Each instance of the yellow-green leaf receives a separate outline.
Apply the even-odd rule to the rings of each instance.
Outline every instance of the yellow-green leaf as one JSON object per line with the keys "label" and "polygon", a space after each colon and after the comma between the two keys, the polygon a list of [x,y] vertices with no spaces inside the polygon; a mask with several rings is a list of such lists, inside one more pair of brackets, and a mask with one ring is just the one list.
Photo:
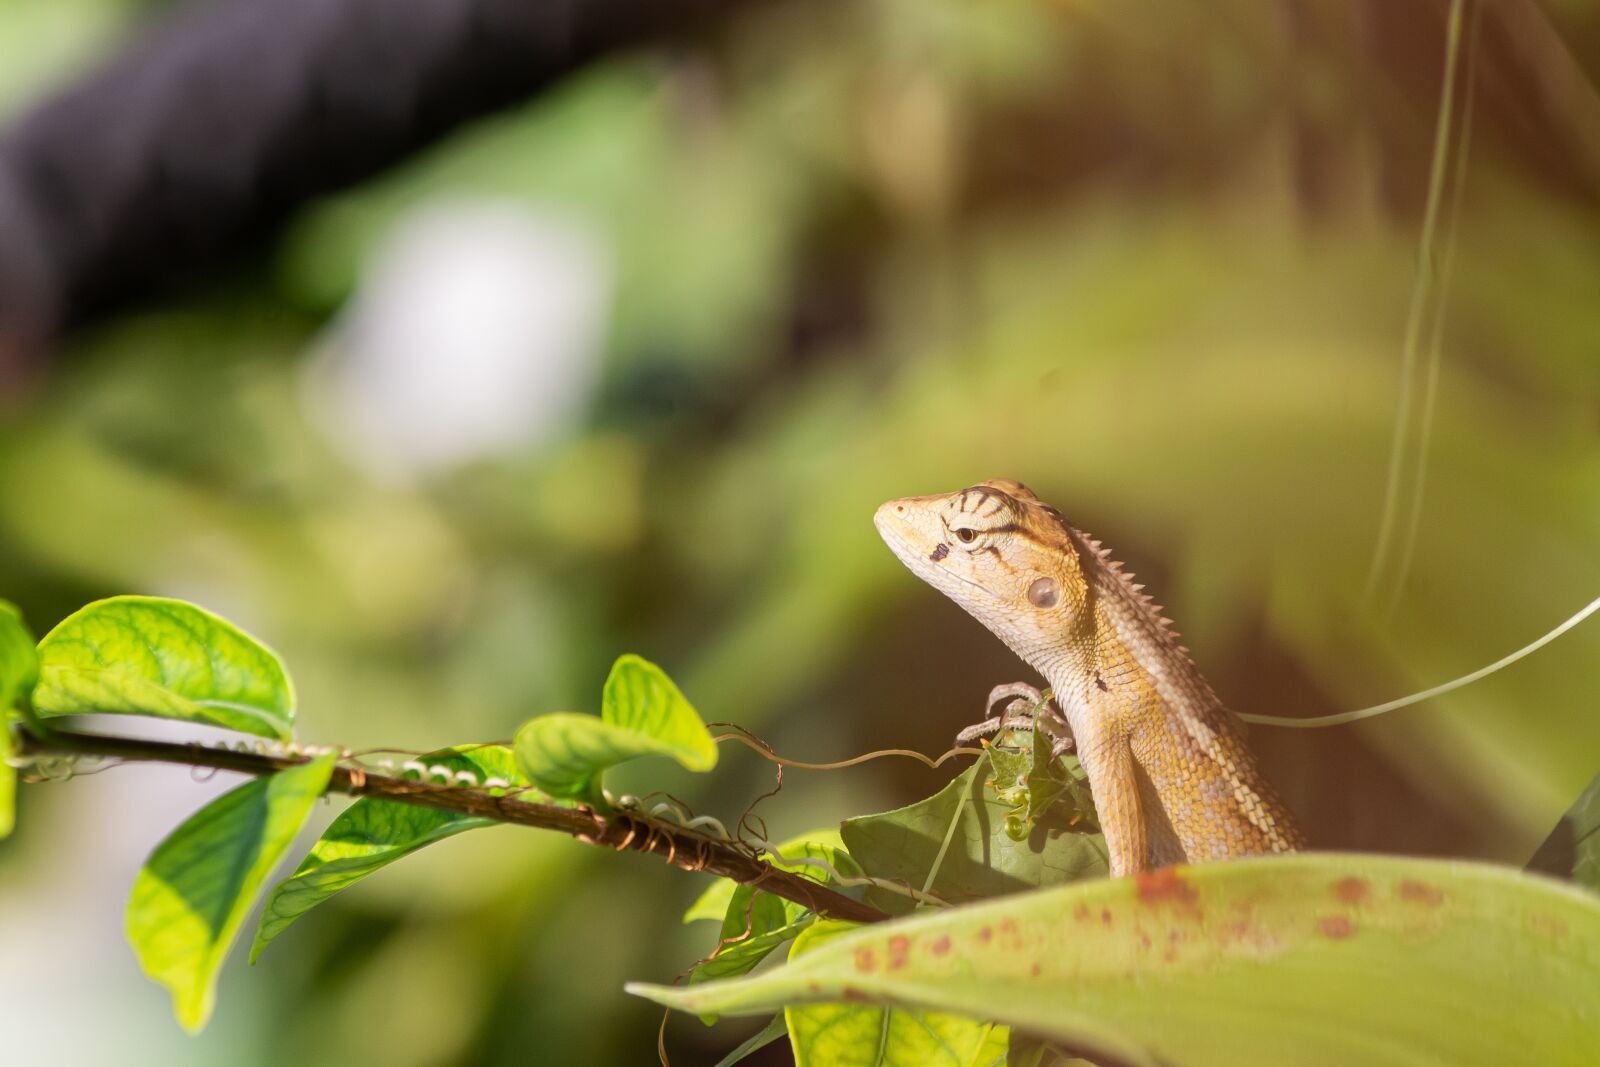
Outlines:
{"label": "yellow-green leaf", "polygon": [[601,773],[608,767],[645,755],[667,755],[691,771],[708,772],[717,762],[717,749],[697,712],[662,669],[632,654],[617,659],[604,686],[601,718],[575,713],[556,713],[529,720],[517,733],[514,749],[518,763],[530,781],[553,796],[576,797],[591,793]]}
{"label": "yellow-green leaf", "polygon": [[1136,1064],[1203,1067],[1293,1063],[1298,1067],[1409,1067],[1413,1065],[1591,1067],[1600,1053],[1600,899],[1576,887],[1486,864],[1339,854],[1304,854],[1168,869],[1138,878],[1083,882],[863,927],[771,972],[690,987],[631,986],[630,990],[673,1008],[700,1013],[745,1014],[810,1003],[870,1003],[979,1016]]}
{"label": "yellow-green leaf", "polygon": [[[368,875],[425,846],[467,830],[497,825],[492,819],[369,797],[358,800],[336,818],[293,874],[271,890],[263,909],[249,959],[254,962],[266,945],[303,914]],[[542,803],[546,798],[526,788],[508,748],[501,745],[472,745],[433,753],[422,758],[429,767],[443,766],[454,772],[469,772],[479,783],[497,778],[521,789],[519,799]]]}
{"label": "yellow-green leaf", "polygon": [[22,697],[27,696],[37,682],[38,674],[38,659],[32,635],[17,608],[8,601],[0,600],[0,715],[11,711]]}
{"label": "yellow-green leaf", "polygon": [[121,596],[92,603],[62,621],[39,643],[40,679],[34,694],[34,708],[42,716],[94,713],[134,714],[200,722],[271,738],[291,738],[295,698],[287,673],[275,653],[229,622],[187,602],[155,597]]}
{"label": "yellow-green leaf", "polygon": [[335,760],[329,755],[247,783],[219,797],[182,824],[156,848],[135,880],[126,912],[126,933],[146,974],[171,992],[177,1021],[189,1032],[201,1030],[213,1009],[218,971],[252,902],[327,785]]}
{"label": "yellow-green leaf", "polygon": [[[785,1016],[797,1067],[1004,1067],[1006,1044],[1003,1028],[954,1014],[903,1010],[872,1003],[801,1004],[786,1009]],[[798,936],[789,954],[792,961],[857,928],[847,923],[827,922],[815,925]]]}
{"label": "yellow-green leaf", "polygon": [[9,762],[13,755],[13,711],[20,701],[28,697],[37,679],[37,659],[32,636],[15,605],[0,599],[0,839],[8,837],[14,828],[15,812],[16,772]]}
{"label": "yellow-green leaf", "polygon": [[13,728],[8,718],[0,715],[0,839],[8,837],[14,829],[15,817],[16,770],[9,762],[14,755]]}

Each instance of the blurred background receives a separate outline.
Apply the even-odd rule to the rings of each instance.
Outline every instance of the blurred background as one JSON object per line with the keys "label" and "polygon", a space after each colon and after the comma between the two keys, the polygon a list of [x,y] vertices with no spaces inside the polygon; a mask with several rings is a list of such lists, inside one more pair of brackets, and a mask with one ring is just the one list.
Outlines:
{"label": "blurred background", "polygon": [[[941,752],[993,685],[1028,675],[994,639],[896,563],[869,523],[879,501],[1014,476],[1111,546],[1165,604],[1224,700],[1239,710],[1309,716],[1388,699],[1467,672],[1538,636],[1600,593],[1600,14],[1576,0],[1466,4],[1433,264],[1411,393],[1408,473],[1427,425],[1427,480],[1403,479],[1394,546],[1372,597],[1362,595],[1379,536],[1447,48],[1445,0],[1108,4],[1087,0],[912,0],[650,3],[645,0],[216,0],[0,0],[0,587],[41,633],[87,600],[123,591],[185,596],[230,617],[277,647],[294,673],[305,741],[423,748],[505,736],[536,712],[594,709],[611,659],[632,650],[666,666],[707,719],[738,720],[797,760],[832,761],[885,745]],[[121,908],[139,862],[172,825],[231,783],[156,766],[22,789],[19,833],[0,847],[0,1029],[16,1061],[282,1064],[653,1063],[658,1011],[620,992],[625,979],[666,980],[711,947],[713,934],[677,923],[703,881],[655,862],[507,828],[475,832],[410,858],[313,913],[251,968],[231,959],[211,1028],[188,1040],[121,940]],[[1600,765],[1600,625],[1590,623],[1528,661],[1444,700],[1352,727],[1306,733],[1253,728],[1254,744],[1318,847],[1525,860]],[[949,774],[885,760],[834,774],[791,772],[761,808],[774,839],[931,794]],[[774,783],[769,764],[730,746],[708,782],[649,766],[641,776],[728,820]],[[667,1036],[676,1063],[709,1063],[754,1028],[674,1019]],[[1440,357],[1432,418],[1420,406],[1434,323]],[[1414,549],[1399,575],[1412,501],[1420,500]]]}

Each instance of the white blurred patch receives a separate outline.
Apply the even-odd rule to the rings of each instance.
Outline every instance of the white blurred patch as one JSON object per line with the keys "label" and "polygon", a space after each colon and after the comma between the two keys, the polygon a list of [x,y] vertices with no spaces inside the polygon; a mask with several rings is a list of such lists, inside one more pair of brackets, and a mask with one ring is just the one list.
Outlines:
{"label": "white blurred patch", "polygon": [[612,271],[600,234],[573,218],[539,214],[513,202],[456,200],[426,204],[399,223],[374,256],[357,292],[311,365],[306,391],[313,416],[353,460],[379,479],[394,480],[446,470],[472,460],[519,450],[549,439],[577,419],[595,388]]}

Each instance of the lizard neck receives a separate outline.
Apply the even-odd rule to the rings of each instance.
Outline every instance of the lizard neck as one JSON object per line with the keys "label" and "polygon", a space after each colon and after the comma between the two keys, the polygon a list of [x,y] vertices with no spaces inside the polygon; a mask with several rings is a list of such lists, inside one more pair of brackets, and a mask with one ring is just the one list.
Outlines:
{"label": "lizard neck", "polygon": [[1079,716],[1110,708],[1158,713],[1157,701],[1181,706],[1190,713],[1210,718],[1221,706],[1161,609],[1099,543],[1077,529],[1062,524],[1078,560],[1081,583],[1071,592],[1077,604],[1055,642],[1023,656],[1047,678],[1065,712],[1072,703]]}
{"label": "lizard neck", "polygon": [[1127,744],[1141,794],[1138,802],[1149,851],[1144,860],[1154,864],[1222,858],[1233,855],[1294,850],[1301,840],[1291,815],[1261,776],[1235,717],[1223,707],[1160,610],[1096,543],[1073,530],[1084,577],[1082,618],[1074,619],[1055,654],[1035,665],[1049,680],[1076,739],[1091,746]]}
{"label": "lizard neck", "polygon": [[1104,603],[1092,596],[1081,610],[1081,620],[1076,619],[1063,633],[1062,640],[1029,660],[1045,678],[1076,734],[1088,736],[1091,726],[1102,726],[1109,717],[1121,718],[1124,710],[1148,704],[1155,695],[1154,681],[1148,669],[1123,639],[1122,632]]}
{"label": "lizard neck", "polygon": [[1075,530],[1074,539],[1080,550],[1089,595],[1097,608],[1101,628],[1109,632],[1112,640],[1131,660],[1158,676],[1185,688],[1197,687],[1203,691],[1208,703],[1216,703],[1216,698],[1199,672],[1164,611],[1098,542]]}

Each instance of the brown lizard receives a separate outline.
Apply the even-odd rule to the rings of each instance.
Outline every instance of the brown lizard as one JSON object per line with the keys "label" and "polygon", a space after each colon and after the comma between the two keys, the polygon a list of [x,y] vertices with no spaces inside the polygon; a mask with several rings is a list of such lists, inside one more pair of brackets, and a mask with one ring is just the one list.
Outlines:
{"label": "brown lizard", "polygon": [[[1177,862],[1198,862],[1251,854],[1293,851],[1302,841],[1286,809],[1260,774],[1234,715],[1221,704],[1160,611],[1103,548],[1017,481],[995,479],[955,493],[892,500],[878,509],[874,522],[887,544],[912,571],[969,612],[1047,679],[1088,777],[1115,877]],[[1028,687],[997,688],[996,695]]]}

